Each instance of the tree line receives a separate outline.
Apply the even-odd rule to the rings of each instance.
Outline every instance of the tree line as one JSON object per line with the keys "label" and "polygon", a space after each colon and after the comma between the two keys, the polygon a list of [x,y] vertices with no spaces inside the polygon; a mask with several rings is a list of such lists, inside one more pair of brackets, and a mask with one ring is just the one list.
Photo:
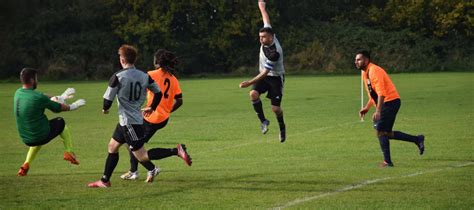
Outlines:
{"label": "tree line", "polygon": [[[178,70],[181,75],[210,74],[252,74],[257,72],[258,43],[258,30],[262,24],[256,0],[157,0],[151,1],[129,0],[94,0],[72,1],[50,0],[4,0],[0,6],[0,22],[3,28],[0,32],[1,43],[0,52],[0,78],[15,78],[24,66],[39,68],[44,76],[51,79],[104,79],[119,68],[117,50],[120,45],[126,43],[138,47],[140,55],[138,67],[145,70],[153,68],[152,62],[155,49],[164,48],[175,52],[181,61]],[[474,41],[474,1],[421,0],[417,1],[387,0],[383,1],[341,0],[301,0],[297,1],[268,1],[267,6],[274,29],[284,49],[287,73],[323,73],[338,74],[355,73],[353,63],[354,51],[363,48],[372,51],[374,60],[392,72],[447,71],[472,71],[474,67]]]}

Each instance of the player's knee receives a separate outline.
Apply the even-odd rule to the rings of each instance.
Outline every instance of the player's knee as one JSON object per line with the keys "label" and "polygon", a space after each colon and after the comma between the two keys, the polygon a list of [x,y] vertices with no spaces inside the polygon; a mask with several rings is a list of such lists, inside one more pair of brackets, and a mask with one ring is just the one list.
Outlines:
{"label": "player's knee", "polygon": [[257,100],[259,97],[259,93],[257,91],[253,90],[249,93],[251,99],[253,100]]}
{"label": "player's knee", "polygon": [[143,162],[148,160],[142,156],[138,155],[138,157],[136,154],[135,156],[139,162]]}
{"label": "player's knee", "polygon": [[387,136],[385,137],[390,137],[389,132],[381,131],[377,131],[377,137],[382,137]]}
{"label": "player's knee", "polygon": [[272,110],[275,114],[279,115],[283,112],[282,111],[281,107],[277,106],[272,106]]}
{"label": "player's knee", "polygon": [[113,139],[111,139],[108,145],[108,152],[111,153],[118,153],[119,148],[120,144]]}
{"label": "player's knee", "polygon": [[136,152],[133,153],[138,161],[141,162],[149,161],[149,160],[148,156],[142,153]]}

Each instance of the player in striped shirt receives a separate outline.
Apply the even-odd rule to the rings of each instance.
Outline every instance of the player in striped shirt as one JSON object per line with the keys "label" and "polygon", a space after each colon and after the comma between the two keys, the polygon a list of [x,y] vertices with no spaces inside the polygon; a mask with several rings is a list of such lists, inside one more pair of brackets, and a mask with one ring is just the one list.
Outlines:
{"label": "player in striped shirt", "polygon": [[[117,97],[118,107],[119,122],[108,145],[108,154],[102,178],[99,180],[88,184],[88,187],[95,188],[105,188],[111,186],[110,179],[119,159],[119,149],[121,145],[126,143],[133,154],[148,171],[146,182],[153,182],[154,178],[160,171],[159,167],[156,167],[150,160],[148,152],[144,147],[145,142],[143,124],[143,115],[148,116],[154,112],[160,102],[162,93],[152,78],[147,74],[140,70],[136,69],[135,64],[138,52],[133,46],[127,45],[122,45],[118,51],[120,58],[120,62],[123,69],[113,74],[110,79],[108,87],[104,95],[103,110],[103,114],[108,114],[110,108],[115,97]],[[141,110],[141,107],[146,98],[146,91],[147,89],[153,92],[154,96],[150,105]]]}
{"label": "player in striped shirt", "polygon": [[259,34],[261,46],[260,45],[259,62],[259,74],[250,80],[240,83],[239,87],[244,88],[252,85],[252,89],[250,92],[250,97],[255,111],[261,123],[261,131],[264,135],[268,132],[269,120],[265,118],[260,97],[261,94],[267,92],[267,98],[271,99],[272,110],[275,114],[280,128],[279,138],[282,143],[286,141],[286,128],[281,107],[281,103],[283,95],[284,79],[285,69],[283,63],[283,50],[271,26],[269,16],[266,10],[266,4],[263,0],[259,0],[258,4],[262,17],[264,23],[264,27],[260,29]]}
{"label": "player in striped shirt", "polygon": [[[176,55],[169,51],[160,49],[155,54],[154,63],[156,70],[149,71],[148,74],[157,84],[163,92],[161,101],[155,111],[148,116],[144,116],[144,129],[145,141],[148,142],[157,131],[165,127],[168,123],[169,118],[172,112],[176,111],[183,103],[182,92],[177,78],[174,76],[175,66],[178,62]],[[148,150],[148,152],[150,159],[157,160],[173,156],[177,156],[182,158],[188,166],[191,166],[192,162],[191,158],[187,152],[185,144],[177,144],[176,148],[155,148]],[[138,169],[138,161],[130,150],[130,170],[121,176],[122,179],[127,180],[135,180],[139,178]],[[147,106],[151,106],[152,101],[155,95],[152,91],[147,91]]]}

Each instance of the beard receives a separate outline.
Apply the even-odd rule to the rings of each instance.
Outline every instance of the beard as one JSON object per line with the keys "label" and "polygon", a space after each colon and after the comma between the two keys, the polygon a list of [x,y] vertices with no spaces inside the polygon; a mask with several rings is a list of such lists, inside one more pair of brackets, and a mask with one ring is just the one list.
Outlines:
{"label": "beard", "polygon": [[357,64],[356,67],[357,69],[362,70],[366,69],[367,65],[361,64],[363,65],[358,66]]}

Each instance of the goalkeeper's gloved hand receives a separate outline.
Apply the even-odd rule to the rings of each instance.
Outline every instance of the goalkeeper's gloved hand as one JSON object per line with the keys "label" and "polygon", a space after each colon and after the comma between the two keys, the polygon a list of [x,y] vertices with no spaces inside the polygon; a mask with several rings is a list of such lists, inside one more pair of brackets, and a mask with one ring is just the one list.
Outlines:
{"label": "goalkeeper's gloved hand", "polygon": [[69,99],[73,98],[75,93],[75,89],[73,88],[68,88],[59,96],[55,96],[55,100],[56,98],[57,102],[62,103],[64,104],[67,99]]}
{"label": "goalkeeper's gloved hand", "polygon": [[80,99],[76,101],[70,105],[69,104],[70,109],[68,110],[72,111],[78,109],[80,107],[85,105],[86,103],[87,102],[83,99]]}

